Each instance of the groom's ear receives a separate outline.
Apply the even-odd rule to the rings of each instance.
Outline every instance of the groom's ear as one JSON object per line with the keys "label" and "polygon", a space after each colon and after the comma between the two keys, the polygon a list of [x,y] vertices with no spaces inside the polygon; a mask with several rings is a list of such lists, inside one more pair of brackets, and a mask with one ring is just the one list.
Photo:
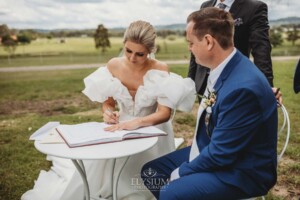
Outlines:
{"label": "groom's ear", "polygon": [[212,50],[214,46],[214,42],[215,42],[213,37],[209,34],[206,34],[204,37],[205,43],[206,41],[207,50],[210,51]]}

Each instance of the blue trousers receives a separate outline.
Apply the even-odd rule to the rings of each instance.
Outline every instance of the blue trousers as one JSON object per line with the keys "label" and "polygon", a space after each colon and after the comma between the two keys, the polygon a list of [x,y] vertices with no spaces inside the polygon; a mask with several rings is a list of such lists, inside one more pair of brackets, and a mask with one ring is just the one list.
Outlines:
{"label": "blue trousers", "polygon": [[243,191],[236,187],[225,183],[220,180],[213,172],[196,173],[182,177],[171,182],[168,182],[171,174],[173,170],[177,168],[184,162],[188,161],[190,151],[190,147],[186,147],[156,159],[147,163],[143,166],[141,176],[144,182],[144,184],[153,194],[157,199],[164,200],[187,200],[191,199],[200,200],[213,200],[226,199],[230,200],[247,198],[247,195]]}

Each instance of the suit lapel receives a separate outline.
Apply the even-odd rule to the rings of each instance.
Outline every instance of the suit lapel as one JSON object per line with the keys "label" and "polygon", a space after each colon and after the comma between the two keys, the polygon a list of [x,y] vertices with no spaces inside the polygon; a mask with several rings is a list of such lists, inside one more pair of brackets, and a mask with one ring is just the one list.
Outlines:
{"label": "suit lapel", "polygon": [[241,58],[242,54],[237,50],[237,51],[230,61],[229,61],[225,67],[217,80],[217,81],[214,87],[214,91],[215,90],[217,94],[218,92],[218,90],[222,87],[223,83],[234,69],[237,65],[237,61],[238,63]]}
{"label": "suit lapel", "polygon": [[215,6],[215,5],[217,1],[218,0],[212,0],[211,2],[211,6]]}
{"label": "suit lapel", "polygon": [[201,5],[200,9],[203,8],[208,7],[212,7],[216,4],[217,0],[212,0],[210,1],[205,2]]}
{"label": "suit lapel", "polygon": [[232,5],[229,11],[232,15],[235,20],[237,15],[238,17],[237,13],[241,10],[240,7],[241,9],[243,5],[242,5],[244,2],[244,0],[235,0]]}

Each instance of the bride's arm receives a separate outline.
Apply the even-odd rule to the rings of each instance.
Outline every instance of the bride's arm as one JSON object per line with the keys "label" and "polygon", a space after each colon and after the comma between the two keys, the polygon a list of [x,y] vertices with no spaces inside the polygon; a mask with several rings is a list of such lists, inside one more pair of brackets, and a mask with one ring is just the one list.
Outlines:
{"label": "bride's arm", "polygon": [[119,114],[116,110],[115,112],[116,103],[115,100],[111,97],[110,97],[105,101],[104,101],[102,105],[103,117],[103,121],[110,124],[114,124],[118,123],[119,119]]}
{"label": "bride's arm", "polygon": [[161,105],[158,104],[158,106],[157,111],[149,115],[142,117],[137,118],[129,121],[123,122],[120,123],[109,127],[105,130],[111,131],[120,130],[133,130],[142,127],[154,125],[162,123],[168,121],[171,115],[171,109],[168,107]]}
{"label": "bride's arm", "polygon": [[136,121],[136,122],[139,126],[140,127],[149,126],[159,124],[165,122],[169,120],[171,115],[171,109],[168,107],[158,104],[158,106],[157,111],[147,116],[141,117],[131,121]]}

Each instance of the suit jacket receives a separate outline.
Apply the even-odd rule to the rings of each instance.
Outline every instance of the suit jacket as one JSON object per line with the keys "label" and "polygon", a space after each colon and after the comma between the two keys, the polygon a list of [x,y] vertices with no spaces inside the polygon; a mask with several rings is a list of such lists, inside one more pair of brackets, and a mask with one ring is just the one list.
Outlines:
{"label": "suit jacket", "polygon": [[[265,77],[255,66],[250,60],[237,51],[237,52],[225,67],[217,81],[214,87],[216,94],[216,101],[213,107],[209,125],[211,132],[211,137],[207,136],[206,128],[200,128],[197,135],[200,139],[196,141],[201,152],[193,161],[183,163],[179,168],[179,173],[180,177],[195,173],[208,172],[213,172],[224,182],[239,188],[244,191],[250,196],[256,196],[265,195],[272,186],[276,183],[277,175],[276,169],[277,165],[277,105],[275,97]],[[203,124],[203,118],[200,118],[199,124]]]}
{"label": "suit jacket", "polygon": [[[266,4],[263,2],[255,0],[235,0],[231,7],[229,12],[231,13],[235,21],[234,46],[246,56],[249,57],[250,53],[251,53],[254,59],[255,65],[264,73],[268,80],[271,86],[273,86],[273,75],[271,57],[271,47],[269,39],[268,9]],[[188,76],[194,80],[196,84],[196,89],[198,93],[203,94],[206,87],[206,82],[205,80],[209,69],[197,64],[193,55],[191,57],[189,69]],[[203,3],[200,8],[210,7],[215,6],[216,0],[210,0]]]}

